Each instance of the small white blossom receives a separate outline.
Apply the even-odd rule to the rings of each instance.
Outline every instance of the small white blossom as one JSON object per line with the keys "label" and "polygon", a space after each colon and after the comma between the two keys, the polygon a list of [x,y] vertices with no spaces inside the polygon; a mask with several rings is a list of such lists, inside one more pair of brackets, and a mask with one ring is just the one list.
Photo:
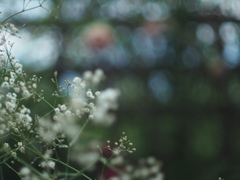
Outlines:
{"label": "small white blossom", "polygon": [[90,80],[92,78],[93,74],[91,71],[85,71],[83,75],[84,79],[86,80]]}
{"label": "small white blossom", "polygon": [[77,84],[81,82],[81,79],[79,77],[75,77],[73,80],[73,82]]}
{"label": "small white blossom", "polygon": [[66,105],[61,105],[60,107],[61,111],[66,111],[67,109]]}
{"label": "small white blossom", "polygon": [[4,143],[4,148],[7,149],[9,148],[9,144],[8,143]]}
{"label": "small white blossom", "polygon": [[27,176],[31,174],[31,170],[27,167],[23,167],[23,169],[22,167],[19,173],[21,176]]}
{"label": "small white blossom", "polygon": [[2,83],[1,87],[5,88],[9,88],[10,87],[9,83],[5,81],[5,82]]}
{"label": "small white blossom", "polygon": [[60,113],[60,109],[58,108],[56,108],[54,109],[55,113]]}
{"label": "small white blossom", "polygon": [[47,167],[51,168],[52,169],[56,168],[55,167],[55,162],[51,161],[47,161]]}

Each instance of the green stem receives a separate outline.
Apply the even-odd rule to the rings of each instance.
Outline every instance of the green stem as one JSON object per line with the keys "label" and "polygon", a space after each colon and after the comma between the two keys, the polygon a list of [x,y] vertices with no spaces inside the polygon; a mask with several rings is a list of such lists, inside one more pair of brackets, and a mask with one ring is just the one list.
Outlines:
{"label": "green stem", "polygon": [[109,168],[115,172],[120,175],[124,173],[113,166],[109,165],[109,164],[105,158],[100,158],[100,161]]}
{"label": "green stem", "polygon": [[92,179],[80,171],[69,165],[59,160],[59,159],[50,158],[48,159],[52,160],[56,162],[60,162],[59,163],[66,166],[70,169],[78,173],[82,176],[89,180],[93,180]]}
{"label": "green stem", "polygon": [[90,119],[87,119],[82,127],[79,132],[77,136],[70,142],[69,147],[70,147],[76,143],[79,137],[84,129],[88,123]]}
{"label": "green stem", "polygon": [[[57,75],[54,74],[55,82],[56,88],[58,91],[59,87],[58,82]],[[56,96],[54,99],[54,106],[56,106],[57,101],[58,97]]]}
{"label": "green stem", "polygon": [[[56,162],[58,162],[66,167],[66,168],[74,170],[76,173],[77,171],[77,174],[81,175],[87,179],[89,180],[93,180],[92,179],[83,173],[81,172],[83,171],[79,171],[68,164],[63,162],[58,158],[58,159],[51,158],[47,158]],[[25,146],[26,148],[27,149],[33,152],[41,157],[43,157],[41,153],[33,150],[32,149]]]}
{"label": "green stem", "polygon": [[103,179],[103,174],[106,166],[108,162],[113,156],[113,154],[108,158],[110,159],[103,158],[105,157],[100,158],[100,160],[103,164],[103,166],[101,174],[101,179]]}
{"label": "green stem", "polygon": [[37,170],[30,165],[28,164],[30,163],[27,163],[23,160],[19,158],[16,159],[20,162],[20,163],[24,165],[30,169],[35,173],[41,177],[45,178],[44,177],[38,170]]}
{"label": "green stem", "polygon": [[[4,163],[7,167],[13,171],[18,175],[20,174],[13,168],[8,164],[6,163]],[[19,177],[20,177],[20,176],[19,175]]]}
{"label": "green stem", "polygon": [[[70,148],[71,147],[67,148],[67,157],[66,164],[69,164],[70,154]],[[65,174],[66,172],[65,176],[65,179],[67,179],[68,169],[67,165],[65,168]]]}
{"label": "green stem", "polygon": [[[7,154],[5,154],[1,156],[0,159],[1,159],[5,156],[7,156]],[[0,162],[0,164],[1,164],[1,163]]]}
{"label": "green stem", "polygon": [[54,109],[53,109],[47,113],[38,119],[38,120],[42,119],[46,117],[54,111]]}
{"label": "green stem", "polygon": [[[52,108],[54,109],[55,107],[48,102],[48,101],[43,98],[43,101]],[[39,97],[41,97],[36,91],[35,94]]]}
{"label": "green stem", "polygon": [[5,20],[0,23],[1,24],[3,24],[10,19],[15,16],[21,13],[25,13],[24,12],[32,10],[38,8],[42,6],[42,4],[28,9],[23,9],[23,10],[11,15],[12,16],[7,17]]}
{"label": "green stem", "polygon": [[25,80],[17,73],[13,64],[12,63],[11,58],[10,60],[10,55],[7,49],[7,46],[6,49],[6,53],[8,57],[10,64],[15,74],[25,83]]}
{"label": "green stem", "polygon": [[30,143],[30,144],[35,150],[32,149],[26,146],[25,147],[25,148],[34,153],[40,156],[41,157],[43,157],[42,153],[39,151],[38,150],[35,146]]}
{"label": "green stem", "polygon": [[0,165],[0,180],[4,180],[2,168],[2,165]]}
{"label": "green stem", "polygon": [[103,174],[106,166],[104,165],[107,163],[103,163],[103,165],[101,173],[101,179],[103,179]]}
{"label": "green stem", "polygon": [[[80,175],[86,171],[88,169],[96,163],[93,163],[84,168],[79,172],[75,174],[75,177]],[[74,177],[70,179],[71,180],[74,178]]]}

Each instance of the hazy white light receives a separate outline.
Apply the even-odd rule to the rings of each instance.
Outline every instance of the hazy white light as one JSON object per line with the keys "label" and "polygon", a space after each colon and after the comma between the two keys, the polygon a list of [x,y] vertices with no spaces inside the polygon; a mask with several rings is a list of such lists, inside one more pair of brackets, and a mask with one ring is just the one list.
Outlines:
{"label": "hazy white light", "polygon": [[239,12],[240,5],[240,1],[238,0],[221,0],[220,7],[220,9],[223,15],[227,16],[231,16],[236,18],[239,19],[240,19],[240,10]]}
{"label": "hazy white light", "polygon": [[100,9],[100,14],[103,18],[107,19],[111,18],[122,19],[126,19],[130,17],[137,12],[137,9],[133,3],[132,3],[128,0],[117,0],[115,1],[107,2],[102,5]]}
{"label": "hazy white light", "polygon": [[210,8],[212,8],[218,5],[219,5],[220,1],[221,0],[200,0],[200,4],[206,7],[206,6]]}
{"label": "hazy white light", "polygon": [[183,52],[182,54],[182,58],[183,62],[186,67],[191,68],[198,66],[201,60],[200,57],[199,53],[196,49],[191,47],[187,47]]}
{"label": "hazy white light", "polygon": [[204,43],[209,44],[207,45],[211,45],[215,40],[215,35],[214,31],[210,25],[206,24],[200,24],[199,26],[198,24],[196,35],[197,33],[197,38]]}
{"label": "hazy white light", "polygon": [[225,43],[236,43],[238,40],[238,36],[236,24],[231,22],[224,22],[226,23],[222,23],[220,27],[220,35],[224,42]]}
{"label": "hazy white light", "polygon": [[41,35],[37,37],[34,37],[30,32],[25,30],[20,31],[21,35],[21,39],[15,37],[11,38],[11,42],[15,42],[12,51],[15,56],[19,59],[21,63],[25,64],[26,66],[30,66],[32,70],[37,71],[43,70],[48,68],[54,65],[56,62],[59,52],[58,45],[57,47],[58,42],[56,41],[56,37],[52,31],[46,31]]}
{"label": "hazy white light", "polygon": [[[43,19],[49,16],[51,9],[52,11],[52,5],[53,7],[52,1],[46,1],[41,5],[45,8],[39,7],[39,6],[42,1],[34,0],[24,0],[26,1],[20,0],[1,0],[0,5],[0,12],[2,12],[1,17],[1,19],[4,19],[18,12],[25,10],[25,12],[23,12],[15,16],[15,18],[20,19],[24,19],[24,21],[33,21]],[[27,9],[33,8],[36,7],[35,9],[29,10]]]}
{"label": "hazy white light", "polygon": [[227,44],[224,46],[223,55],[225,64],[230,68],[234,68],[240,64],[240,49],[238,44]]}
{"label": "hazy white light", "polygon": [[76,0],[66,0],[68,1],[63,1],[62,9],[61,10],[62,18],[67,21],[77,21],[83,18],[84,18],[87,9],[91,2],[91,0],[80,0],[82,1]]}
{"label": "hazy white light", "polygon": [[149,87],[154,97],[160,101],[160,102],[167,103],[173,98],[173,88],[170,82],[166,72],[162,71],[158,71],[153,73],[152,73],[149,80]]}
{"label": "hazy white light", "polygon": [[169,17],[170,13],[169,7],[164,3],[148,2],[144,5],[143,4],[142,10],[142,14],[146,20],[151,21],[156,21],[163,20]]}

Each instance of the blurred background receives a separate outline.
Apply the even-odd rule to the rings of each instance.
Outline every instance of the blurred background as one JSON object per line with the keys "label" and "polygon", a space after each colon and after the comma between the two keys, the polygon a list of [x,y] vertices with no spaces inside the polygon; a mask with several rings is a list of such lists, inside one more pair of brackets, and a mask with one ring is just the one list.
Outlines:
{"label": "blurred background", "polygon": [[[240,179],[240,81],[240,48],[239,44],[240,0],[111,0],[47,0],[43,5],[45,9],[41,8],[26,12],[12,18],[9,22],[15,23],[20,30],[20,38],[13,38],[15,44],[12,51],[24,66],[27,72],[43,76],[42,87],[53,87],[50,79],[56,69],[59,74],[59,82],[79,76],[86,70],[103,69],[107,77],[103,86],[121,89],[121,95],[119,109],[116,113],[118,121],[110,128],[102,130],[104,136],[117,139],[124,130],[135,145],[138,151],[129,157],[136,161],[142,157],[155,156],[163,162],[163,170],[166,180],[215,180],[219,177],[230,180]],[[22,10],[28,1],[14,0],[0,0],[1,21],[12,14]],[[39,4],[38,0],[33,0],[28,3],[29,8]],[[51,15],[48,10],[52,10]]]}

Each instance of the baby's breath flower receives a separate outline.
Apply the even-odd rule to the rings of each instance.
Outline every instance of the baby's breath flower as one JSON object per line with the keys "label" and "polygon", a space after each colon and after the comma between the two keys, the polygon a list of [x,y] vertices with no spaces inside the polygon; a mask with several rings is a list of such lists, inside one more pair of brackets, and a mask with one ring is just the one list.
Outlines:
{"label": "baby's breath flower", "polygon": [[60,107],[61,111],[66,111],[67,109],[66,105],[61,105]]}
{"label": "baby's breath flower", "polygon": [[25,167],[21,168],[21,169],[19,173],[21,176],[26,176],[30,175],[31,171],[28,167]]}
{"label": "baby's breath flower", "polygon": [[51,161],[47,161],[47,167],[51,168],[52,169],[56,168],[55,167],[55,162]]}
{"label": "baby's breath flower", "polygon": [[72,114],[70,110],[67,110],[64,114],[67,116],[71,116],[71,114]]}
{"label": "baby's breath flower", "polygon": [[5,82],[2,83],[1,87],[6,88],[10,88],[10,87],[9,83],[5,81]]}
{"label": "baby's breath flower", "polygon": [[94,74],[90,71],[85,71],[83,75],[84,79],[87,81],[91,79],[93,75]]}
{"label": "baby's breath flower", "polygon": [[16,158],[17,157],[17,153],[13,151],[12,150],[11,155],[14,157],[12,158]]}
{"label": "baby's breath flower", "polygon": [[75,82],[76,84],[81,82],[81,79],[79,77],[75,77],[73,80],[74,84]]}
{"label": "baby's breath flower", "polygon": [[110,163],[113,165],[119,165],[123,164],[124,160],[122,156],[120,154],[119,156],[115,156],[115,157],[111,159]]}
{"label": "baby's breath flower", "polygon": [[56,108],[54,109],[55,113],[60,113],[60,109],[58,108]]}
{"label": "baby's breath flower", "polygon": [[9,144],[8,143],[4,143],[4,146],[2,146],[6,149],[10,148],[9,147]]}
{"label": "baby's breath flower", "polygon": [[97,96],[101,95],[100,94],[100,91],[96,91],[95,94]]}

